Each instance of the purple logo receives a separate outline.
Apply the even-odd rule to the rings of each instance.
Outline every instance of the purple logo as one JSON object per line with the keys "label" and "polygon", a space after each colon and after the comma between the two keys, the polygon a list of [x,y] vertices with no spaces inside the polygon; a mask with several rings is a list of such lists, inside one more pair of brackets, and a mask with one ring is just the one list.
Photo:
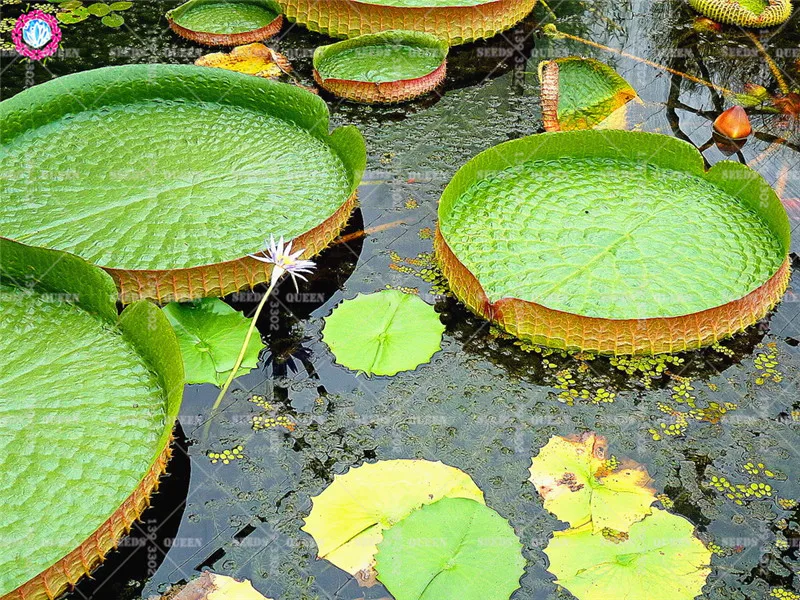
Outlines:
{"label": "purple logo", "polygon": [[12,38],[18,52],[32,60],[39,60],[52,55],[57,51],[62,35],[56,18],[39,10],[35,10],[24,14],[19,17],[12,32]]}

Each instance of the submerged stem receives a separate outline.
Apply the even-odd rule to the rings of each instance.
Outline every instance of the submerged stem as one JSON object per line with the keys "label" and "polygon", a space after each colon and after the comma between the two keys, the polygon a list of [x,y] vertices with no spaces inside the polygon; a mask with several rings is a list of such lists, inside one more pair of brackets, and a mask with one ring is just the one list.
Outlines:
{"label": "submerged stem", "polygon": [[274,265],[270,285],[260,301],[253,316],[241,349],[230,373],[215,401],[205,428],[206,435],[212,419],[214,415],[235,377],[243,361],[258,319],[277,282],[285,271],[280,266]]}

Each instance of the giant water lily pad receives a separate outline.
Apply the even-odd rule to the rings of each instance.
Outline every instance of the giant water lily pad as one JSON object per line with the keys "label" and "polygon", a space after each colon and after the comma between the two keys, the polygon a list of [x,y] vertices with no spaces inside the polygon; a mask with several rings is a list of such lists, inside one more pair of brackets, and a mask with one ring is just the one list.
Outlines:
{"label": "giant water lily pad", "polygon": [[[163,310],[175,330],[182,352],[187,384],[211,383],[222,387],[233,369],[252,321],[218,298],[206,298],[188,303],[169,303]],[[265,346],[257,334],[251,338],[239,369],[236,376],[244,375],[257,366],[259,353]]]}
{"label": "giant water lily pad", "polygon": [[697,11],[718,22],[747,27],[759,28],[776,26],[787,21],[792,14],[792,5],[791,0],[689,0],[689,4]]}
{"label": "giant water lily pad", "polygon": [[473,500],[461,498],[445,498],[417,510],[385,532],[383,541],[379,544],[376,565],[379,580],[386,586],[396,600],[507,600],[519,586],[519,581],[524,572],[525,560],[521,553],[522,545],[508,522],[495,511]]}
{"label": "giant water lily pad", "polygon": [[610,466],[606,439],[591,432],[575,438],[552,437],[533,459],[530,469],[530,478],[543,498],[545,508],[574,528],[590,523],[595,533],[607,528],[615,531],[627,532],[631,524],[642,519],[651,512],[651,504],[656,501],[655,490],[649,486],[650,478],[647,472],[642,466],[632,462],[624,462]]}
{"label": "giant water lily pad", "polygon": [[536,0],[324,0],[278,0],[285,15],[292,21],[296,21],[312,30],[336,37],[348,37],[390,30],[414,30],[432,34],[446,41],[451,45],[464,44],[478,39],[491,37],[511,27],[525,17],[534,7]]}
{"label": "giant water lily pad", "polygon": [[[107,269],[118,282],[124,303],[145,296],[164,302],[225,294],[270,279],[271,265],[246,256],[260,250],[269,231],[295,240],[294,247],[306,249],[305,258],[319,252],[335,237],[351,213],[366,159],[363,138],[354,127],[344,127],[328,134],[328,108],[319,97],[298,87],[223,70],[186,65],[132,65],[94,70],[62,77],[23,92],[1,103],[0,187],[5,191],[0,210],[0,230],[8,237],[77,254]],[[31,210],[31,198],[36,197],[36,210]]]}
{"label": "giant water lily pad", "polygon": [[325,321],[323,338],[335,356],[337,362],[353,370],[372,375],[394,375],[401,371],[412,370],[429,361],[434,354],[441,349],[441,337],[445,328],[434,308],[415,295],[395,290],[384,290],[375,294],[361,295],[341,303]]}
{"label": "giant water lily pad", "polygon": [[174,31],[183,37],[202,44],[236,46],[260,41],[270,38],[280,31],[283,21],[280,7],[271,0],[191,0],[168,12],[166,16],[170,26]]}
{"label": "giant water lily pad", "polygon": [[711,552],[693,534],[694,526],[684,518],[655,508],[651,515],[631,527],[627,540],[609,539],[602,535],[593,534],[591,526],[557,532],[544,551],[549,560],[548,570],[557,577],[557,582],[579,600],[606,600],[610,598],[632,598],[652,600],[691,600],[700,594],[710,571]]}
{"label": "giant water lily pad", "polygon": [[358,37],[315,49],[314,57],[314,78],[320,86],[338,96],[351,100],[368,103],[394,103],[406,101],[431,91],[444,80],[446,71],[447,44],[435,36],[421,32],[407,31],[387,31]]}
{"label": "giant water lily pad", "polygon": [[439,225],[435,243],[439,260],[455,294],[475,312],[494,321],[513,334],[541,345],[619,354],[673,352],[712,343],[757,322],[781,298],[788,281],[789,220],[779,198],[758,173],[739,163],[721,162],[705,173],[702,156],[693,146],[669,136],[639,132],[590,130],[541,134],[501,144],[482,153],[461,168],[444,191],[439,206]]}
{"label": "giant water lily pad", "polygon": [[177,339],[165,316],[153,303],[143,301],[132,304],[117,318],[115,284],[109,275],[71,254],[26,246],[0,238],[0,351],[4,365],[0,381],[0,455],[4,480],[0,490],[0,533],[0,597],[13,599],[55,597],[98,564],[143,511],[169,456],[169,440],[182,397],[183,371]]}
{"label": "giant water lily pad", "polygon": [[393,526],[421,506],[445,498],[465,498],[483,503],[483,494],[468,475],[457,469],[441,463],[422,460],[387,460],[374,463],[368,463],[335,477],[333,483],[312,500],[313,507],[302,529],[314,537],[318,547],[318,557],[326,559],[338,567],[364,580],[372,579],[372,568],[377,547],[386,528]]}
{"label": "giant water lily pad", "polygon": [[543,118],[544,127],[548,131],[565,131],[591,128],[600,124],[612,114],[638,95],[630,84],[608,65],[594,59],[575,57],[567,57],[543,62],[539,65]]}

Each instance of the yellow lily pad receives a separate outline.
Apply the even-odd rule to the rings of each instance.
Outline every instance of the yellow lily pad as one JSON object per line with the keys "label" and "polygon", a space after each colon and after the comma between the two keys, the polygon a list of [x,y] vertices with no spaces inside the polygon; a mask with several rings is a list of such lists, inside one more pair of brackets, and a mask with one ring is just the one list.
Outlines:
{"label": "yellow lily pad", "polygon": [[619,463],[608,456],[606,439],[592,432],[571,439],[554,435],[532,460],[530,480],[543,498],[545,508],[575,529],[591,522],[594,533],[608,528],[619,532],[627,532],[631,525],[651,513],[651,504],[656,500],[655,490],[648,485],[651,480],[645,468],[637,463],[630,461]]}
{"label": "yellow lily pad", "polygon": [[275,78],[292,71],[291,64],[285,56],[261,43],[254,43],[236,47],[229,53],[219,52],[202,56],[195,61],[195,65],[217,68],[221,68],[246,74],[267,78]]}
{"label": "yellow lily pad", "polygon": [[312,509],[302,529],[312,535],[318,546],[318,557],[325,559],[364,582],[374,582],[374,566],[378,543],[382,541],[384,529],[391,527],[420,507],[444,498],[468,498],[484,504],[483,494],[470,477],[459,469],[438,462],[398,459],[365,464],[335,477],[333,482],[319,495],[312,499]]}

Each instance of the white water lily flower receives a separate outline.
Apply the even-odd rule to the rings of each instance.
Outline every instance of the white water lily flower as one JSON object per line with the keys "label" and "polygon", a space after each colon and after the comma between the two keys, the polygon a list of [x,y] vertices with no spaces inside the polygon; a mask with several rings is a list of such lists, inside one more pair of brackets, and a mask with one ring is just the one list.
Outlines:
{"label": "white water lily flower", "polygon": [[285,245],[283,235],[277,243],[271,234],[269,242],[265,241],[266,248],[257,254],[249,254],[251,258],[274,265],[271,280],[273,285],[285,272],[291,276],[296,290],[299,291],[297,278],[307,281],[303,273],[311,273],[316,266],[314,261],[298,258],[306,251],[303,249],[292,252],[292,241]]}

